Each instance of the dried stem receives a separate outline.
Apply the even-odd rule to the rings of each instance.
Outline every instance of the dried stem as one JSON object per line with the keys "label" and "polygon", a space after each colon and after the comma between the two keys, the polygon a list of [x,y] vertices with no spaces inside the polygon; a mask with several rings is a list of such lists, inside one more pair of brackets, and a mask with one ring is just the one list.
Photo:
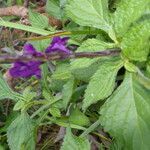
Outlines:
{"label": "dried stem", "polygon": [[85,58],[93,58],[97,57],[114,56],[118,56],[120,52],[120,49],[118,48],[114,48],[116,49],[108,49],[103,51],[93,52],[79,52],[68,54],[67,55],[63,53],[52,53],[48,55],[48,54],[38,57],[28,56],[17,56],[5,55],[1,55],[0,58],[0,63],[12,63],[18,61],[22,62],[35,61],[40,61],[44,63],[45,62],[49,61],[62,60],[68,59]]}
{"label": "dried stem", "polygon": [[28,8],[29,4],[29,0],[24,0],[24,7]]}
{"label": "dried stem", "polygon": [[27,8],[20,6],[15,5],[15,6],[8,7],[4,8],[0,8],[0,17],[5,16],[9,16],[13,15],[16,16],[23,17],[27,16],[28,11]]}

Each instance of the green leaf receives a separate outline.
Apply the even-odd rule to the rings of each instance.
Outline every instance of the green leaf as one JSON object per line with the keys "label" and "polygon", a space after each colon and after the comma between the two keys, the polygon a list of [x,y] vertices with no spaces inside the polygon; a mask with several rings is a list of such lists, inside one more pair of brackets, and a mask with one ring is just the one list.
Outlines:
{"label": "green leaf", "polygon": [[24,25],[17,23],[10,22],[2,20],[0,20],[0,26],[4,26],[7,27],[21,30],[34,33],[42,35],[47,35],[55,33],[53,32],[52,32],[42,29],[36,27],[32,27],[30,26]]}
{"label": "green leaf", "polygon": [[26,102],[31,102],[29,101],[33,100],[33,97],[34,99],[37,95],[37,93],[32,91],[31,92],[31,87],[29,86],[28,88],[27,86],[23,92],[23,96]]}
{"label": "green leaf", "polygon": [[30,118],[27,113],[23,113],[15,119],[10,125],[8,128],[7,134],[8,142],[9,146],[11,150],[18,150],[25,149],[34,150],[35,148],[35,128],[34,124]]}
{"label": "green leaf", "polygon": [[[108,48],[113,48],[115,45],[112,43],[106,43],[102,41],[95,39],[89,39],[84,42],[82,44],[77,50],[76,52],[93,52],[102,51]],[[88,67],[95,62],[101,58],[95,58],[91,59],[87,58],[83,58],[81,59],[77,59],[71,62],[71,68],[72,70],[77,69]]]}
{"label": "green leaf", "polygon": [[5,149],[0,143],[0,150],[5,150]]}
{"label": "green leaf", "polygon": [[147,60],[147,57],[149,53],[150,44],[149,46],[150,29],[150,20],[146,19],[148,20],[143,21],[132,26],[130,30],[126,33],[122,41],[121,45],[123,52],[123,54],[127,57],[132,60],[139,61],[143,61]]}
{"label": "green leaf", "polygon": [[37,94],[36,92],[32,92],[31,89],[30,85],[28,88],[27,86],[23,92],[23,95],[22,95],[24,99],[23,100],[19,100],[15,105],[13,109],[14,110],[16,111],[22,109],[20,110],[25,110],[27,106],[30,102],[32,100],[34,99],[32,98],[35,98]]}
{"label": "green leaf", "polygon": [[66,63],[63,63],[56,65],[56,69],[52,76],[51,77],[51,85],[50,85],[52,89],[52,90],[61,91],[62,91],[63,85],[72,77],[70,69],[70,65]]}
{"label": "green leaf", "polygon": [[86,128],[75,124],[73,124],[70,122],[69,122],[68,118],[59,118],[61,119],[54,117],[56,118],[52,117],[54,118],[50,117],[52,118],[48,118],[50,122],[54,123],[60,126],[66,127],[70,127],[74,129],[83,130],[87,129]]}
{"label": "green leaf", "polygon": [[71,77],[71,73],[69,67],[70,69],[70,65],[66,63],[60,63],[62,64],[58,64],[56,67],[56,69],[52,76],[52,79],[59,80],[67,80]]}
{"label": "green leaf", "polygon": [[89,133],[94,131],[101,123],[101,120],[99,118],[98,120],[88,127],[80,136],[80,137],[84,137],[88,135]]}
{"label": "green leaf", "polygon": [[[66,12],[69,18],[70,17],[73,21],[82,26],[86,26],[93,27],[104,30],[105,31],[111,35],[113,34],[113,32],[112,28],[109,23],[108,18],[108,5],[107,0],[74,0],[70,0],[68,5],[66,5]],[[115,38],[111,36],[113,40]]]}
{"label": "green leaf", "polygon": [[83,105],[82,107],[84,111],[92,104],[98,102],[96,101],[102,100],[108,97],[113,92],[115,85],[115,81],[118,70],[122,67],[122,61],[118,60],[120,61],[110,61],[103,63],[92,77],[87,88],[85,92],[83,103]]}
{"label": "green leaf", "polygon": [[145,9],[149,2],[149,0],[122,0],[118,3],[117,7],[118,6],[116,11],[115,12],[113,18],[114,16],[115,30],[118,37],[122,36],[126,33],[128,29],[131,24],[132,23],[142,16],[143,12],[144,14]]}
{"label": "green leaf", "polygon": [[3,100],[7,98],[7,99],[11,99],[12,100],[17,101],[24,98],[23,97],[23,96],[18,93],[14,92],[9,86],[3,78],[1,74],[0,75],[0,100]]}
{"label": "green leaf", "polygon": [[101,59],[99,59],[99,60],[92,64],[88,67],[78,69],[74,69],[73,68],[72,73],[76,79],[87,82],[89,82],[91,77],[92,77],[102,63],[106,61],[107,60]]}
{"label": "green leaf", "polygon": [[61,150],[90,150],[90,144],[88,140],[89,139],[84,138],[86,137],[82,138],[74,136],[71,132],[71,129],[69,128],[67,128],[67,132],[65,136],[63,144],[61,148]]}
{"label": "green leaf", "polygon": [[75,83],[75,81],[73,77],[63,86],[62,94],[63,96],[62,95],[63,103],[63,107],[66,109],[71,98],[74,91]]}
{"label": "green leaf", "polygon": [[50,15],[56,17],[58,19],[62,19],[63,15],[63,8],[65,4],[65,2],[61,2],[58,0],[47,0],[46,6],[46,10],[49,14]]}
{"label": "green leaf", "polygon": [[150,147],[150,141],[149,143],[150,135],[150,120],[149,122],[150,114],[150,91],[145,88],[140,84],[136,81],[134,74],[128,73],[127,73],[123,82],[114,93],[106,102],[103,106],[100,112],[101,116],[101,122],[104,127],[105,131],[109,132],[111,136],[113,136],[118,144],[118,145],[122,145],[122,149],[126,149],[135,150],[139,149],[142,150],[148,150]]}
{"label": "green leaf", "polygon": [[90,121],[88,117],[77,108],[76,108],[73,110],[72,111],[69,117],[69,122],[72,122],[70,123],[75,124],[81,126],[88,126],[90,123]]}
{"label": "green leaf", "polygon": [[50,102],[50,100],[51,102],[54,98],[51,92],[50,92],[45,89],[44,88],[42,94],[45,99]]}
{"label": "green leaf", "polygon": [[29,21],[30,21],[32,26],[35,27],[43,29],[48,28],[49,24],[49,19],[45,16],[39,13],[35,12],[34,12],[31,10],[29,10]]}
{"label": "green leaf", "polygon": [[146,74],[150,79],[150,59],[149,59],[146,66]]}
{"label": "green leaf", "polygon": [[150,78],[146,77],[138,68],[137,70],[136,77],[139,83],[141,84],[146,88],[150,90]]}
{"label": "green leaf", "polygon": [[53,117],[61,117],[61,113],[59,109],[55,107],[50,108],[49,110]]}
{"label": "green leaf", "polygon": [[132,63],[128,61],[127,60],[124,64],[124,66],[127,71],[136,73],[137,71],[137,67]]}

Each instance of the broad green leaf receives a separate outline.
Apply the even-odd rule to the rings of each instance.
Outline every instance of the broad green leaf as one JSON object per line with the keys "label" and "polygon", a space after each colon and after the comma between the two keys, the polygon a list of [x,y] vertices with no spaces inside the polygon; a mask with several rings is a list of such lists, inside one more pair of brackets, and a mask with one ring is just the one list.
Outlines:
{"label": "broad green leaf", "polygon": [[63,107],[66,109],[69,102],[71,98],[74,91],[75,83],[75,81],[73,77],[70,79],[69,79],[63,87],[62,93],[63,97],[62,95],[63,103]]}
{"label": "broad green leaf", "polygon": [[69,117],[69,122],[72,122],[70,123],[75,124],[81,126],[88,126],[90,123],[90,121],[88,117],[77,108],[76,108],[73,110],[72,111]]}
{"label": "broad green leaf", "polygon": [[7,134],[8,142],[9,146],[11,150],[19,150],[24,149],[29,150],[27,149],[32,150],[36,149],[35,148],[35,126],[31,119],[30,118],[27,113],[23,113],[15,119],[10,125],[8,128]]}
{"label": "broad green leaf", "polygon": [[108,17],[108,5],[107,0],[73,0],[69,0],[69,4],[67,5],[66,6],[66,10],[67,16],[71,18],[73,21],[82,26],[86,26],[93,27],[104,30],[105,31],[113,38],[111,39],[115,39],[111,25],[109,24]]}
{"label": "broad green leaf", "polygon": [[61,19],[62,17],[62,11],[60,7],[60,3],[59,0],[47,0],[46,6],[46,10],[48,13],[48,14],[53,16],[57,18],[57,19]]}
{"label": "broad green leaf", "polygon": [[150,20],[146,19],[148,20],[143,21],[132,26],[130,30],[126,33],[122,41],[121,45],[123,52],[123,54],[127,57],[132,60],[139,61],[143,61],[147,60],[147,57],[149,53],[150,44],[149,46],[150,29]]}
{"label": "broad green leaf", "polygon": [[83,103],[83,105],[82,107],[84,111],[92,104],[98,102],[96,101],[102,100],[110,96],[114,89],[115,85],[115,81],[118,70],[122,67],[122,61],[118,60],[119,61],[110,61],[103,63],[92,77],[87,88],[85,92]]}
{"label": "broad green leaf", "polygon": [[[91,52],[102,51],[108,48],[113,48],[115,45],[111,43],[106,43],[102,41],[95,39],[89,39],[84,42],[82,44],[77,50],[76,52]],[[78,59],[71,62],[71,68],[72,70],[77,69],[88,67],[95,62],[101,58],[95,58],[91,59],[87,58],[81,58],[83,59]]]}
{"label": "broad green leaf", "polygon": [[113,18],[114,16],[115,30],[118,37],[122,37],[127,31],[130,25],[139,18],[141,17],[145,10],[147,5],[148,5],[149,1],[150,0],[121,0],[120,3],[119,2],[117,6],[118,6],[116,11],[115,12]]}
{"label": "broad green leaf", "polygon": [[149,122],[150,114],[150,91],[145,88],[140,84],[136,81],[134,74],[128,73],[127,72],[125,78],[123,82],[113,94],[106,102],[103,106],[100,111],[101,117],[101,122],[104,127],[105,131],[109,132],[111,136],[113,136],[118,144],[119,145],[123,145],[121,149],[130,150],[149,150],[150,148],[150,141],[149,143],[150,135],[150,120]]}
{"label": "broad green leaf", "polygon": [[106,61],[108,60],[99,59],[99,60],[92,64],[88,67],[78,69],[74,69],[73,68],[72,73],[76,79],[87,82],[89,82],[91,77],[92,77],[99,67],[100,65]]}
{"label": "broad green leaf", "polygon": [[67,128],[67,130],[64,140],[63,144],[61,148],[61,150],[90,150],[90,144],[88,140],[89,139],[84,138],[86,137],[83,138],[74,136],[71,132],[71,129],[69,128]]}
{"label": "broad green leaf", "polygon": [[16,101],[23,99],[22,95],[20,95],[20,94],[13,91],[6,82],[3,78],[1,74],[0,75],[0,100],[9,99]]}
{"label": "broad green leaf", "polygon": [[30,21],[32,26],[35,27],[43,29],[48,28],[49,24],[49,19],[45,16],[39,13],[31,11],[30,9],[29,12],[29,21]]}

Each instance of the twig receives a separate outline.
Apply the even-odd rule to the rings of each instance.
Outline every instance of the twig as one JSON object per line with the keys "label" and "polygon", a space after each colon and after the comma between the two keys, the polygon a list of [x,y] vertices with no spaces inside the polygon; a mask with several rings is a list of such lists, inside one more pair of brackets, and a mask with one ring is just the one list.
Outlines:
{"label": "twig", "polygon": [[29,0],[24,0],[24,7],[28,8],[29,4]]}
{"label": "twig", "polygon": [[5,55],[1,55],[0,58],[0,63],[12,63],[18,61],[23,62],[27,62],[32,60],[33,61],[40,61],[44,63],[44,62],[51,61],[63,60],[68,59],[85,58],[93,58],[97,57],[114,56],[118,56],[121,50],[119,48],[115,48],[113,49],[107,49],[102,51],[94,52],[78,52],[69,54],[59,53],[53,53],[45,55],[39,57],[27,56],[17,56]]}
{"label": "twig", "polygon": [[27,16],[28,11],[27,8],[20,6],[15,5],[15,6],[8,7],[4,8],[0,8],[0,17],[5,16],[9,16],[13,15],[16,16],[23,17]]}

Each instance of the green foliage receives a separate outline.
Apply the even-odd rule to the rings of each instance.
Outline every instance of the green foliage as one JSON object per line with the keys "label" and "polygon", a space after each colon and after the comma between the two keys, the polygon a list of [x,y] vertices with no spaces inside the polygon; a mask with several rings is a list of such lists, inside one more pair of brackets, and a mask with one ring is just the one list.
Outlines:
{"label": "green foliage", "polygon": [[70,69],[70,65],[67,63],[60,63],[62,64],[58,64],[56,67],[56,70],[54,72],[51,77],[51,85],[50,85],[52,90],[61,91],[63,87],[63,86],[67,81],[69,79],[72,77]]}
{"label": "green foliage", "polygon": [[28,26],[26,25],[15,23],[2,20],[0,20],[0,26],[5,26],[11,28],[23,30],[25,31],[34,33],[42,35],[46,35],[54,33],[55,32],[51,32],[40,28]]}
{"label": "green foliage", "polygon": [[57,18],[58,19],[62,19],[64,15],[64,9],[66,2],[66,0],[47,0],[46,7],[46,11],[50,14],[48,15],[53,16]]}
{"label": "green foliage", "polygon": [[91,104],[95,103],[99,100],[102,100],[108,97],[113,92],[115,85],[115,81],[118,70],[120,69],[122,65],[122,61],[116,61],[116,63],[113,59],[113,61],[103,63],[98,69],[94,75],[92,77],[89,83],[85,92],[85,94],[83,102],[83,107],[82,105],[83,110],[86,110]]}
{"label": "green foliage", "polygon": [[27,87],[23,92],[23,100],[20,100],[15,104],[14,109],[15,111],[19,110],[23,111],[29,107],[31,106],[29,105],[32,105],[31,99],[32,101],[34,97],[35,98],[37,94],[35,92],[31,92],[31,87]]}
{"label": "green foliage", "polygon": [[101,121],[106,131],[107,131],[114,137],[116,141],[122,148],[135,150],[138,149],[148,149],[150,148],[150,144],[148,139],[150,138],[150,124],[149,120],[150,114],[150,103],[149,99],[150,95],[150,91],[146,89],[136,81],[134,74],[128,73],[127,72],[125,78],[123,82],[114,93],[106,102],[103,107],[102,107],[100,112],[101,114]]}
{"label": "green foliage", "polygon": [[[14,92],[0,74],[0,118],[0,140],[2,139],[1,145],[5,147],[7,140],[10,150],[35,149],[36,141],[35,135],[36,126],[32,119],[36,121],[38,127],[43,126],[45,137],[45,127],[51,130],[53,126],[51,124],[67,128],[67,130],[61,150],[91,150],[90,144],[86,136],[90,134],[90,142],[96,146],[101,149],[126,150],[150,150],[150,145],[149,141],[150,137],[150,100],[149,102],[150,94],[150,46],[149,42],[150,38],[150,4],[149,0],[55,0],[47,0],[46,5],[46,12],[55,19],[62,21],[63,28],[57,33],[56,28],[50,27],[48,23],[48,18],[41,14],[33,11],[32,8],[37,6],[30,1],[31,6],[29,12],[29,20],[32,26],[28,26],[17,23],[0,20],[0,26],[8,27],[42,35],[50,35],[45,37],[41,37],[39,41],[27,41],[33,44],[36,49],[43,52],[49,45],[51,41],[50,37],[60,35],[65,36],[69,34],[70,38],[67,46],[74,52],[92,52],[103,51],[107,52],[111,48],[116,49],[121,51],[119,56],[109,56],[94,58],[82,58],[78,59],[74,58],[70,60],[48,62],[41,65],[42,75],[42,79],[38,80],[34,78],[24,80],[20,79],[14,80],[14,89],[18,92]],[[37,149],[52,149],[48,144],[52,142],[51,140],[45,141],[45,138],[38,142],[44,147]],[[22,40],[14,46],[15,51],[22,46]],[[0,67],[4,71],[10,65],[3,64]],[[8,102],[3,100],[12,99],[13,103]],[[74,48],[74,44],[79,46],[76,51]],[[29,33],[26,33],[25,36],[33,36]],[[39,128],[40,133],[43,134],[42,128]],[[4,28],[0,28],[2,32]],[[74,135],[70,131],[73,130]],[[101,131],[106,133],[101,134]],[[111,146],[108,145],[111,141]],[[8,30],[10,32],[15,30]],[[100,115],[98,112],[100,108]],[[5,136],[7,132],[7,139]]]}
{"label": "green foliage", "polygon": [[[95,39],[89,39],[84,42],[82,44],[77,50],[76,52],[93,52],[102,51],[108,48],[112,48],[116,45],[111,43],[106,43],[102,41]],[[88,67],[92,64],[100,59],[103,59],[101,58],[96,58],[92,59],[86,58],[82,58],[84,59],[78,59],[71,62],[71,69],[73,70],[83,68]]]}
{"label": "green foliage", "polygon": [[73,111],[72,109],[71,115],[70,113],[69,121],[74,124],[81,126],[88,126],[90,123],[90,121],[88,117],[84,114],[77,108],[76,107]]}
{"label": "green foliage", "polygon": [[11,150],[12,150],[29,149],[31,149],[29,150],[35,149],[35,126],[33,122],[30,118],[28,114],[27,113],[23,113],[19,116],[12,122],[8,128],[7,135],[8,139],[8,143]]}
{"label": "green foliage", "polygon": [[61,113],[59,109],[55,107],[50,108],[49,110],[52,115],[52,116],[57,117],[61,117]]}
{"label": "green foliage", "polygon": [[29,21],[30,21],[32,26],[35,27],[43,29],[48,28],[49,24],[49,20],[46,16],[39,14],[41,13],[34,12],[31,10],[29,10]]}
{"label": "green foliage", "polygon": [[117,6],[117,10],[115,12],[113,16],[115,29],[115,30],[118,37],[122,36],[121,37],[126,33],[129,28],[130,25],[144,14],[144,11],[149,2],[148,0],[120,0],[120,1]]}
{"label": "green foliage", "polygon": [[[96,71],[101,64],[106,60],[110,58],[95,58],[91,59],[87,58],[81,58],[83,59],[79,59],[71,61],[71,71],[72,73],[75,77],[76,78],[83,81],[89,81],[91,77]],[[88,52],[86,51],[91,52],[102,51],[108,48],[112,48],[116,45],[112,43],[106,43],[97,39],[89,39],[82,43],[82,44],[77,50],[77,52]]]}
{"label": "green foliage", "polygon": [[66,109],[71,98],[74,90],[75,85],[75,81],[73,77],[71,79],[70,78],[68,82],[67,80],[67,82],[63,87],[62,94],[64,95],[62,96],[63,102],[63,107]]}
{"label": "green foliage", "polygon": [[17,93],[12,90],[3,78],[1,74],[0,75],[0,100],[9,99],[16,101],[21,100],[19,99],[23,99],[22,95]]}
{"label": "green foliage", "polygon": [[132,60],[139,61],[146,61],[149,53],[149,48],[150,48],[149,44],[150,28],[150,21],[148,18],[147,20],[137,23],[130,28],[128,32],[127,32],[123,38],[122,43],[121,41],[121,46],[123,50],[123,54],[127,57]]}
{"label": "green foliage", "polygon": [[108,33],[109,33],[110,37],[115,40],[115,36],[113,32],[112,27],[109,23],[108,14],[109,14],[108,9],[108,4],[106,0],[86,0],[88,1],[80,0],[70,0],[68,5],[66,7],[66,12],[68,17],[69,17],[75,22],[82,26],[86,26],[93,27],[104,30],[105,31]]}
{"label": "green foliage", "polygon": [[77,150],[90,150],[90,144],[88,140],[84,137],[84,138],[77,137],[75,136],[71,133],[71,129],[69,128],[67,128],[67,132],[65,136],[63,144],[61,148],[61,150],[72,150],[70,149]]}

